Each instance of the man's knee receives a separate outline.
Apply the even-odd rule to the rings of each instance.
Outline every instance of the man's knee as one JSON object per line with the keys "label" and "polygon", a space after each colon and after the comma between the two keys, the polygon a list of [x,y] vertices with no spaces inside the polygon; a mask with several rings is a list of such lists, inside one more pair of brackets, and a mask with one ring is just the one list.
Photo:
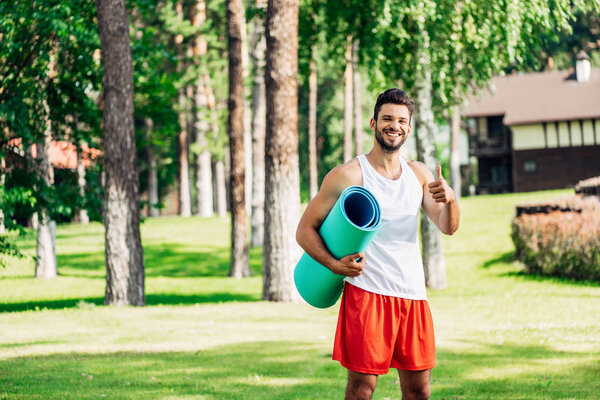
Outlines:
{"label": "man's knee", "polygon": [[371,399],[377,383],[377,376],[375,375],[362,374],[351,371],[349,371],[345,397],[346,400],[369,400]]}
{"label": "man's knee", "polygon": [[368,383],[362,382],[357,383],[347,385],[345,400],[371,400],[373,393],[375,389],[374,385]]}
{"label": "man's knee", "polygon": [[402,390],[402,400],[428,400],[431,395],[431,391],[429,385],[424,385],[419,387],[413,387],[407,388]]}

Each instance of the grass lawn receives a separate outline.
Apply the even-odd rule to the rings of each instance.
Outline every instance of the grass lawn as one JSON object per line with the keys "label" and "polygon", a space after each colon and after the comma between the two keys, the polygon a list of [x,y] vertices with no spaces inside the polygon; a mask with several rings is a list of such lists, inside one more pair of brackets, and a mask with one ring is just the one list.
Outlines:
{"label": "grass lawn", "polygon": [[[0,269],[0,399],[341,399],[345,384],[346,371],[330,358],[338,306],[323,311],[305,305],[261,302],[261,249],[251,250],[253,277],[241,280],[228,279],[229,237],[228,221],[215,218],[148,218],[142,225],[146,270],[147,307],[114,307],[102,306],[105,285],[103,226],[59,225],[57,241],[59,277],[49,281],[33,279],[33,259],[15,260],[9,268]],[[462,199],[462,226],[454,236],[445,238],[448,289],[428,292],[436,328],[438,363],[432,374],[432,399],[600,399],[600,284],[524,276],[511,260],[510,224],[516,203],[560,197],[571,191],[556,191],[521,194],[486,196]],[[392,372],[380,378],[375,399],[400,399],[397,374]],[[31,233],[19,241],[29,254],[35,253],[35,236]]]}

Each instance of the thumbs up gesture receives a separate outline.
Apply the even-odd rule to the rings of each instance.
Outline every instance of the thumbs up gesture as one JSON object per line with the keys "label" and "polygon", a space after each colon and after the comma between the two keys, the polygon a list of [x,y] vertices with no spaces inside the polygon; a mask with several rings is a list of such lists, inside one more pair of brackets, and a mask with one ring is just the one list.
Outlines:
{"label": "thumbs up gesture", "polygon": [[455,199],[455,195],[453,190],[451,189],[442,175],[442,170],[440,165],[437,166],[437,179],[432,182],[428,184],[429,192],[437,203],[443,203],[445,204]]}

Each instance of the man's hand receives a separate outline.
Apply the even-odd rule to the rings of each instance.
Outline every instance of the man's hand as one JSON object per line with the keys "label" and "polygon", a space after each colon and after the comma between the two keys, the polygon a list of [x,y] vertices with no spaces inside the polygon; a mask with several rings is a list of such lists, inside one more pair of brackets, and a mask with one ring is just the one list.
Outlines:
{"label": "man's hand", "polygon": [[433,198],[437,203],[443,203],[445,204],[451,201],[455,200],[455,196],[454,191],[450,187],[442,176],[441,165],[437,165],[437,179],[428,185],[429,191]]}
{"label": "man's hand", "polygon": [[340,261],[330,268],[333,273],[340,275],[351,277],[355,277],[361,274],[365,264],[364,252],[361,252],[349,255],[348,255],[339,260]]}

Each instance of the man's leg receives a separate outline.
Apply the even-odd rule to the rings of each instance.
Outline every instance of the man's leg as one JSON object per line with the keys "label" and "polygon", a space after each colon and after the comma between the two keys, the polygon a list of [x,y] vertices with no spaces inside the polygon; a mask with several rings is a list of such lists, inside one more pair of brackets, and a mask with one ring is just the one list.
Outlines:
{"label": "man's leg", "polygon": [[345,397],[345,400],[371,400],[374,391],[377,383],[378,375],[373,375],[360,373],[348,370],[348,380]]}
{"label": "man's leg", "polygon": [[402,400],[426,400],[430,398],[431,391],[430,386],[430,382],[431,370],[414,371],[402,370],[398,369],[402,393]]}

